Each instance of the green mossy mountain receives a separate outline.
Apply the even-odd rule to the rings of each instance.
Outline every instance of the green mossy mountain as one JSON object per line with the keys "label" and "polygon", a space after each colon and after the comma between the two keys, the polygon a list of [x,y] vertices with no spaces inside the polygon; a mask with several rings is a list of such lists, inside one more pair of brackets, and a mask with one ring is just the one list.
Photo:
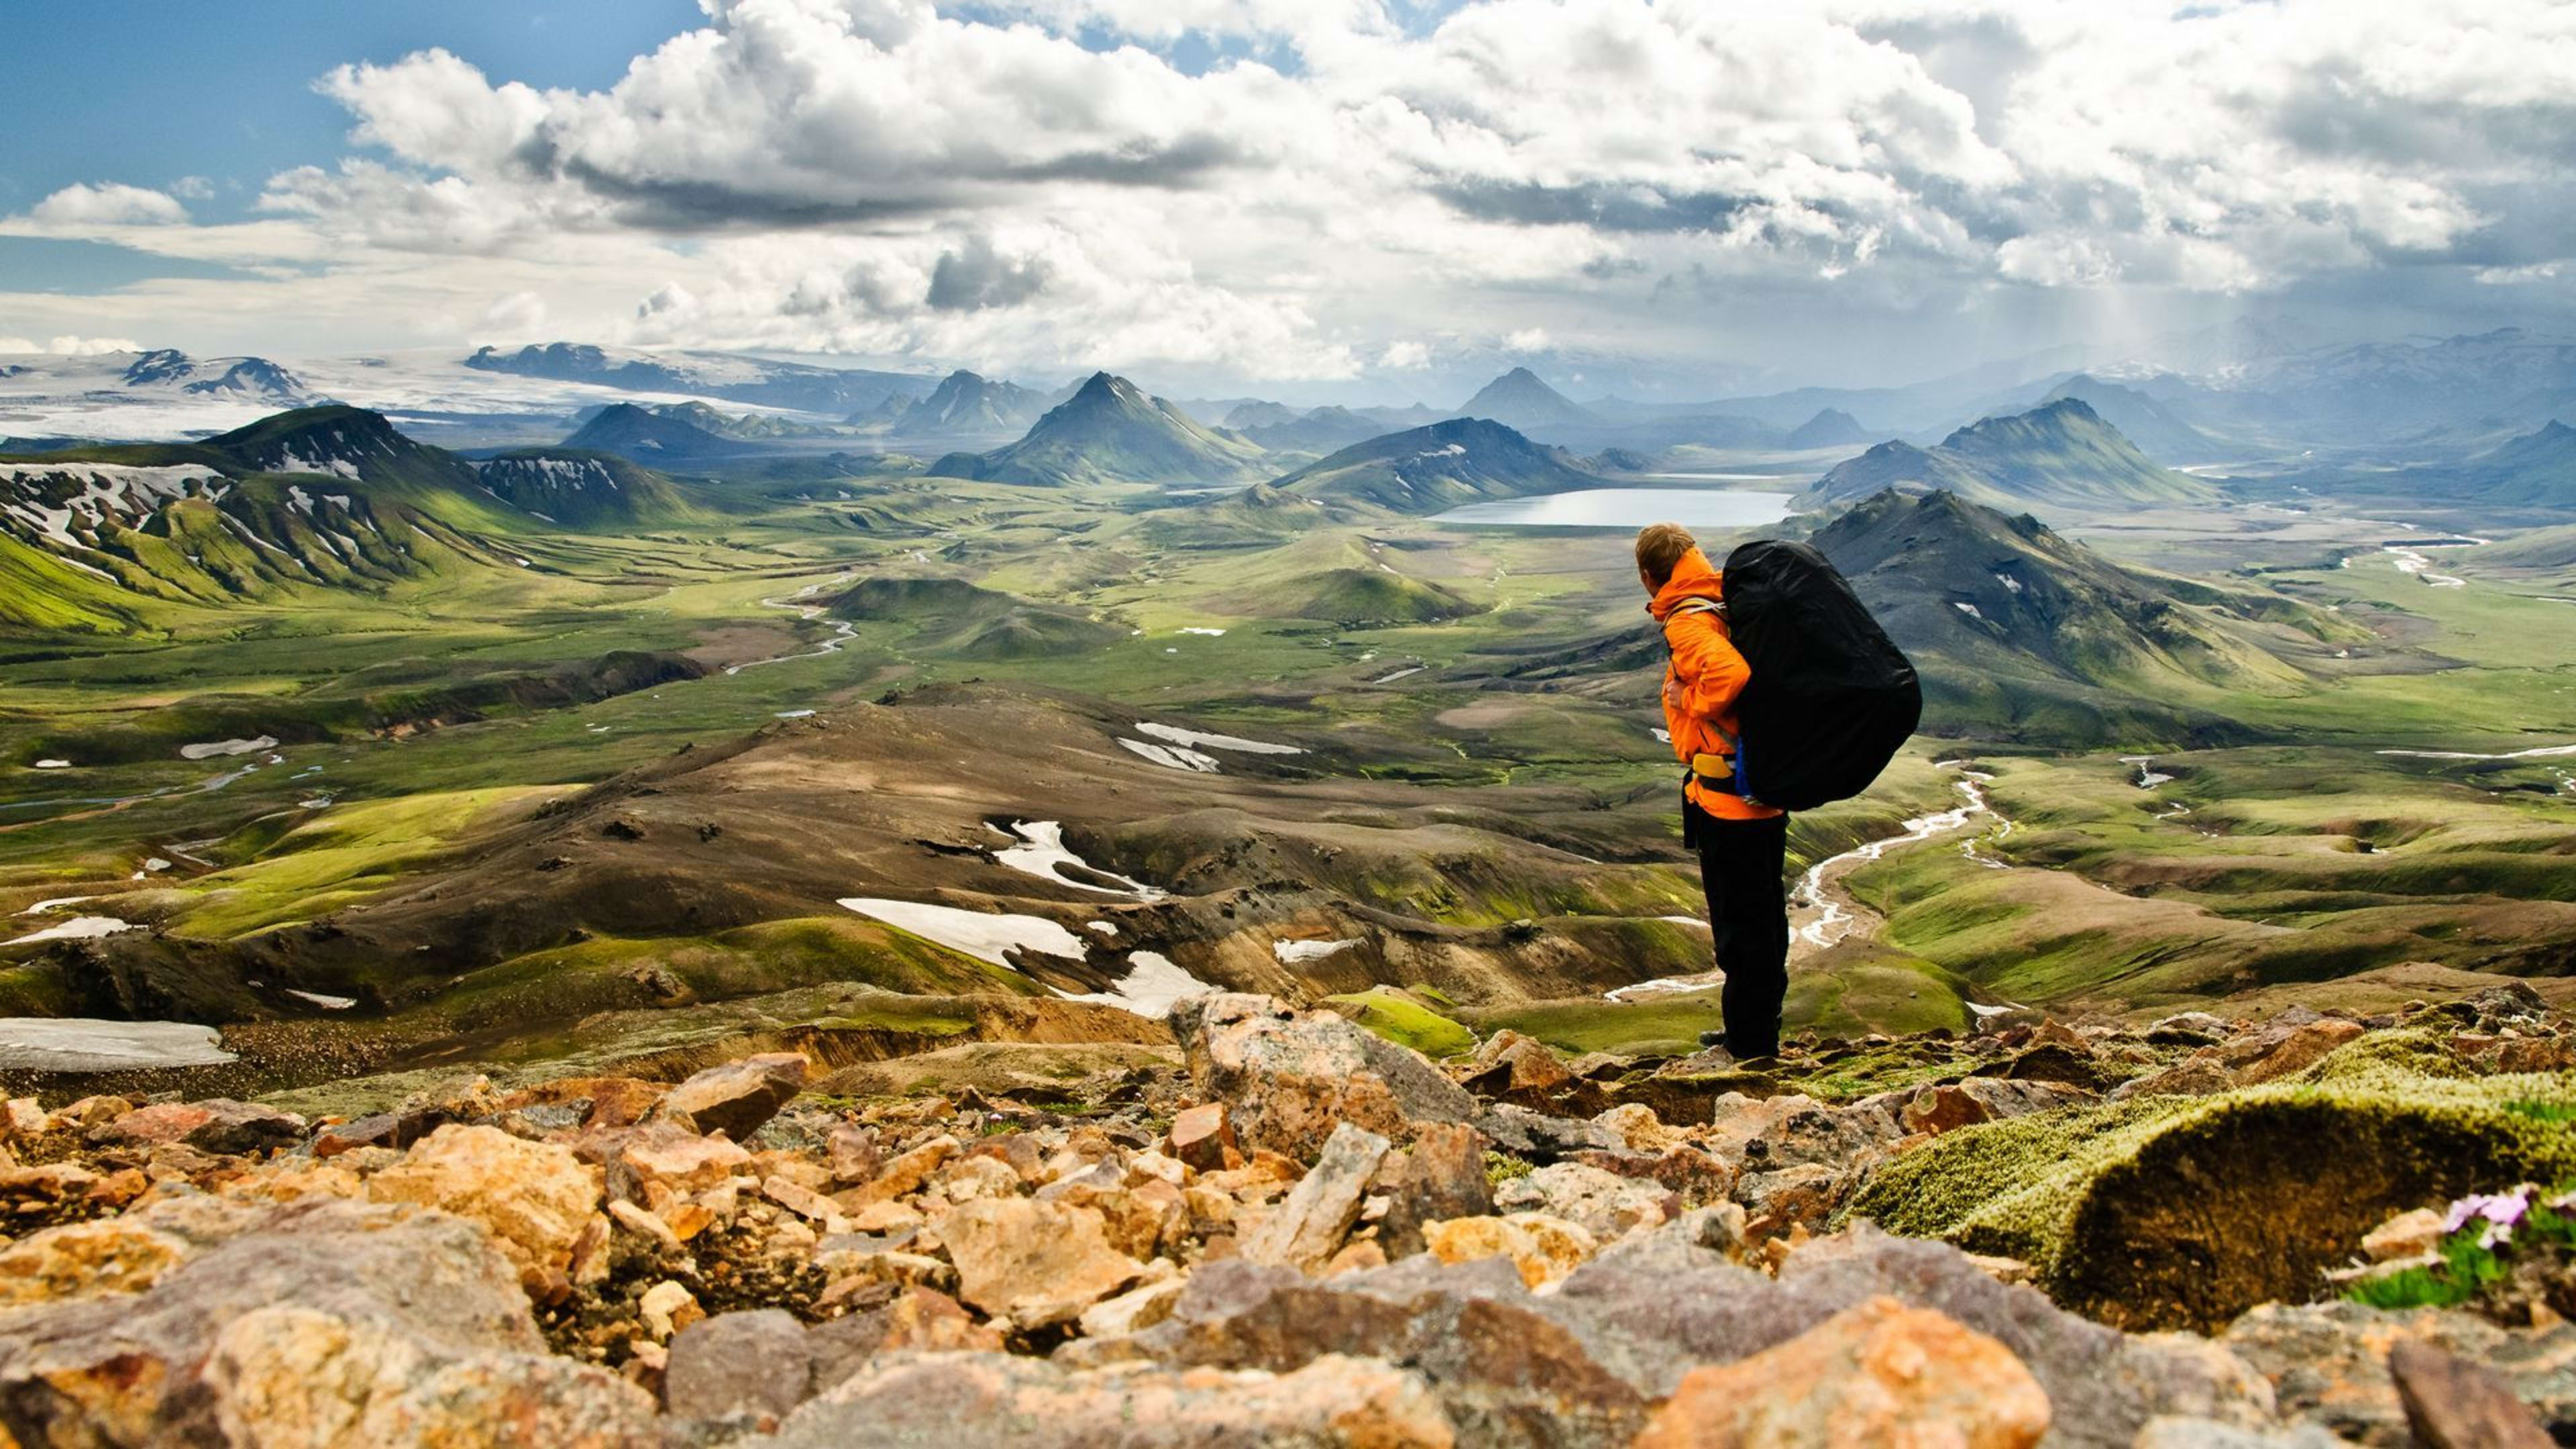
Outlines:
{"label": "green mossy mountain", "polygon": [[1070,609],[1036,604],[956,579],[877,577],[863,580],[823,604],[825,616],[853,621],[912,624],[921,642],[965,658],[995,660],[1042,658],[1092,652],[1128,637],[1129,628]]}
{"label": "green mossy mountain", "polygon": [[149,632],[169,606],[215,606],[282,597],[310,587],[380,593],[398,584],[495,567],[504,557],[484,537],[533,527],[530,515],[488,491],[472,463],[403,436],[378,414],[344,406],[283,413],[198,444],[74,449],[0,461],[0,570],[25,586],[0,597],[0,626],[27,629],[66,627],[95,632]]}
{"label": "green mossy mountain", "polygon": [[1895,640],[1925,667],[1928,729],[1954,728],[1967,719],[1992,724],[1997,713],[2068,723],[2060,715],[2090,715],[2105,739],[2144,724],[2144,739],[2171,732],[2178,722],[2171,691],[2182,684],[2283,691],[2302,687],[2309,676],[2290,659],[2368,639],[2366,632],[2320,610],[2257,589],[2232,590],[2124,569],[2025,514],[2014,517],[1941,490],[1919,495],[1890,490],[1863,500],[1818,528],[1811,540],[1841,571]]}
{"label": "green mossy mountain", "polygon": [[2464,491],[2484,503],[2504,505],[2563,508],[2576,503],[2576,429],[2554,419],[2540,429],[2514,439],[2473,460],[2463,472]]}
{"label": "green mossy mountain", "polygon": [[581,527],[659,525],[688,521],[699,516],[679,484],[666,475],[613,454],[554,448],[519,450],[501,454],[476,465],[482,486],[516,507],[552,522]]}
{"label": "green mossy mountain", "polygon": [[662,413],[638,405],[621,403],[610,405],[564,440],[560,447],[568,451],[604,453],[640,462],[669,464],[696,461],[742,453],[742,443],[703,428],[681,416]]}
{"label": "green mossy mountain", "polygon": [[1366,440],[1271,481],[1267,489],[1286,497],[1312,500],[1342,511],[1371,510],[1410,515],[1434,514],[1467,503],[1597,486],[1602,480],[1563,450],[1538,444],[1504,424],[1479,418],[1462,418]]}
{"label": "green mossy mountain", "polygon": [[1150,396],[1125,379],[1103,372],[1094,374],[1071,399],[1044,414],[1017,443],[985,454],[953,453],[935,462],[928,475],[1027,485],[1226,483],[1257,474],[1263,454],[1258,446],[1232,434],[1208,428],[1166,399]]}
{"label": "green mossy mountain", "polygon": [[2034,506],[2093,509],[2214,503],[2219,494],[2208,482],[2157,465],[2078,397],[2065,397],[2022,415],[1986,418],[1954,432],[1929,451],[1898,440],[1882,443],[1829,471],[1803,495],[1808,506],[1832,506],[1892,488],[1910,492],[1945,490],[1992,508],[2020,509]]}
{"label": "green mossy mountain", "polygon": [[2069,398],[2078,399],[2143,453],[2158,461],[2175,464],[2203,462],[2221,456],[2226,449],[2155,398],[2137,389],[2078,373],[2053,389],[2042,400],[2043,406]]}
{"label": "green mossy mountain", "polygon": [[1356,625],[1374,625],[1437,622],[1481,613],[1487,608],[1444,586],[1375,568],[1340,568],[1323,571],[1286,608],[1291,616]]}

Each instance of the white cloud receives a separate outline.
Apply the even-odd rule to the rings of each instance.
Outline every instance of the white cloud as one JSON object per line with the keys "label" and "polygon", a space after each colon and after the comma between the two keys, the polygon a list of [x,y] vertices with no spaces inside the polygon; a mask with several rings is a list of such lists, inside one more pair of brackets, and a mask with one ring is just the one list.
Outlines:
{"label": "white cloud", "polygon": [[71,227],[105,225],[174,225],[190,219],[184,205],[166,193],[119,183],[85,184],[75,183],[44,198],[29,211],[30,218],[47,225]]}
{"label": "white cloud", "polygon": [[[141,327],[177,298],[251,320],[346,305],[344,323],[700,345],[835,349],[1035,370],[1162,360],[1254,378],[1421,372],[1508,352],[1648,356],[1825,356],[1849,349],[1832,328],[1779,329],[1767,319],[1826,312],[1850,324],[1935,327],[1937,317],[2119,313],[2086,297],[2236,297],[2354,276],[2396,286],[2423,270],[2550,291],[2576,193],[2562,139],[2576,127],[2576,8],[2541,0],[2221,0],[2179,11],[2165,0],[1835,0],[1762,8],[1704,0],[1475,0],[1427,27],[1407,0],[1003,0],[965,12],[918,0],[704,0],[707,23],[641,57],[604,90],[538,89],[439,50],[331,71],[316,87],[350,111],[355,154],[270,178],[255,222],[194,226],[174,195],[111,184],[68,188],[0,226],[0,234],[81,236],[257,272],[254,282],[164,283],[89,303],[87,326]],[[53,325],[71,304],[1,293],[13,331]],[[1240,58],[1182,66],[1191,33]]]}
{"label": "white cloud", "polygon": [[522,289],[499,297],[481,314],[480,322],[485,334],[499,340],[542,341],[548,315],[547,303],[537,291]]}
{"label": "white cloud", "polygon": [[24,337],[0,336],[0,355],[30,355],[85,356],[110,353],[143,351],[142,345],[128,338],[86,337],[75,335],[59,335],[42,344]]}

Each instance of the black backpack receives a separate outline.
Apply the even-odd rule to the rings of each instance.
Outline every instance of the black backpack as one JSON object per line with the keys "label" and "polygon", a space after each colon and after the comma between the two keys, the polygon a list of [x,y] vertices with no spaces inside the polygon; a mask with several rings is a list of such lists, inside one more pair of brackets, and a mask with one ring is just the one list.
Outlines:
{"label": "black backpack", "polygon": [[1923,697],[1915,670],[1826,558],[1810,545],[1758,539],[1734,549],[1724,564],[1723,587],[1730,637],[1751,668],[1750,681],[1735,705],[1741,732],[1732,786],[1739,794],[1779,808],[1799,811],[1859,794],[1873,782],[1918,725]]}

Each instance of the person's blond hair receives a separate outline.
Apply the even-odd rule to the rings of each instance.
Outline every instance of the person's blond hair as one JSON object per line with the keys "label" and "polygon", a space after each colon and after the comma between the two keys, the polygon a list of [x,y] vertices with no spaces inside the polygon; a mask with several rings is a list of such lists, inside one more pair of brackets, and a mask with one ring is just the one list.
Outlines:
{"label": "person's blond hair", "polygon": [[1682,558],[1697,545],[1694,535],[1680,525],[1667,521],[1646,526],[1638,533],[1635,548],[1636,560],[1642,572],[1659,587],[1669,580]]}

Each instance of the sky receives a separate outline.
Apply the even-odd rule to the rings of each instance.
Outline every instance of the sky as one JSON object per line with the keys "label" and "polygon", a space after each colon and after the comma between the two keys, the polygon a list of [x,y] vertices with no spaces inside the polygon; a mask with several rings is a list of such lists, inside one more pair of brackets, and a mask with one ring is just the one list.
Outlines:
{"label": "sky", "polygon": [[2224,366],[2251,336],[2337,340],[2576,325],[2576,7],[2550,0],[2282,0],[2174,5],[2112,0],[1449,0],[508,0],[92,0],[1,6],[0,352],[157,346],[289,357],[556,341],[817,354],[927,370],[957,365],[1044,382],[1110,366],[1184,393],[1441,400],[1519,362],[1578,396],[1678,398],[1808,383],[1887,385],[2029,354]]}

